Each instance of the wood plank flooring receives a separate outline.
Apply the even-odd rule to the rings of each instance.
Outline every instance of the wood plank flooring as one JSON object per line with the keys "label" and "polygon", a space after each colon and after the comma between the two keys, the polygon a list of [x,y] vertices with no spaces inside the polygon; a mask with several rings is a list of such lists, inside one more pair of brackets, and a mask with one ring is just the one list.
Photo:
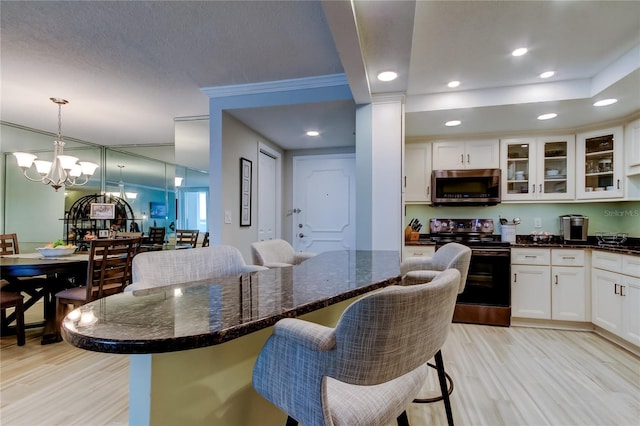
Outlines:
{"label": "wood plank flooring", "polygon": [[[474,325],[454,324],[443,352],[446,369],[454,378],[455,388],[451,397],[455,424],[461,426],[536,425],[599,425],[640,425],[640,359],[591,332],[564,331],[518,327],[505,328]],[[65,425],[123,425],[128,423],[128,357],[83,351],[64,343],[42,346],[37,330],[29,330],[26,346],[16,347],[14,335],[0,338],[0,423],[4,426]],[[412,404],[408,412],[411,425],[447,425],[442,403],[428,404]],[[435,395],[438,389],[434,371],[423,390],[423,397]]]}

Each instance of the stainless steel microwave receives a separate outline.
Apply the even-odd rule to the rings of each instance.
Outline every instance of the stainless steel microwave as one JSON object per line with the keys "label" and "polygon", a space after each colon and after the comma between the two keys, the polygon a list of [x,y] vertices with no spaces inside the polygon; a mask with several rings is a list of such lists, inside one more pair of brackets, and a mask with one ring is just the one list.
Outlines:
{"label": "stainless steel microwave", "polygon": [[481,169],[477,170],[436,170],[432,172],[432,203],[435,205],[494,205],[500,203],[501,199],[501,191],[500,187],[501,175],[500,169]]}

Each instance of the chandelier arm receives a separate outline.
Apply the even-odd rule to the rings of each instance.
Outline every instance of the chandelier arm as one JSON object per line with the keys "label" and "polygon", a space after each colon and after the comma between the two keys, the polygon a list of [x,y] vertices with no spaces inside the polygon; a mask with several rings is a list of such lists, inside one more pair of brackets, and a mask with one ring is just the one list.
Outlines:
{"label": "chandelier arm", "polygon": [[30,169],[31,168],[28,168],[24,170],[23,175],[29,180],[33,182],[39,182],[47,184],[45,181],[46,176],[44,176],[44,177],[40,175],[40,178],[33,178],[31,177],[27,174]]}
{"label": "chandelier arm", "polygon": [[78,178],[73,178],[72,182],[71,180],[71,185],[77,186],[81,186],[87,184],[89,181],[90,176],[85,174],[81,175],[84,177],[84,181],[79,183],[77,181]]}

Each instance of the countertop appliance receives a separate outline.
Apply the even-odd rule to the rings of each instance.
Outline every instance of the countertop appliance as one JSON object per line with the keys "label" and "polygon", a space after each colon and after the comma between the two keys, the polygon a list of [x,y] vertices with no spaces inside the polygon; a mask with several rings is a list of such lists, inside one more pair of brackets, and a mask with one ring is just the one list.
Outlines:
{"label": "countertop appliance", "polygon": [[509,326],[511,314],[510,297],[510,242],[501,241],[500,234],[494,234],[495,228],[493,219],[430,219],[428,239],[436,243],[436,250],[450,242],[455,242],[469,246],[472,250],[472,258],[466,283],[465,290],[458,296],[453,318],[454,322],[458,322],[491,325]]}
{"label": "countertop appliance", "polygon": [[500,203],[501,199],[500,179],[501,175],[500,169],[482,169],[480,170],[434,170],[432,173],[432,203],[435,205],[494,205]]}
{"label": "countertop appliance", "polygon": [[586,242],[588,234],[588,224],[589,218],[579,214],[569,214],[560,216],[560,233],[564,241],[581,242]]}

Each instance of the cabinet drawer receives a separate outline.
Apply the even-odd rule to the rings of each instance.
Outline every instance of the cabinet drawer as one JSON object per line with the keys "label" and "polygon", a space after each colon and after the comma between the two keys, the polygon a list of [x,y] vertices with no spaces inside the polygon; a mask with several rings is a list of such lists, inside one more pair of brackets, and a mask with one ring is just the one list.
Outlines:
{"label": "cabinet drawer", "polygon": [[622,273],[631,276],[640,278],[640,256],[622,255]]}
{"label": "cabinet drawer", "polygon": [[584,250],[560,249],[551,249],[551,255],[552,265],[563,266],[584,266]]}
{"label": "cabinet drawer", "polygon": [[511,248],[511,264],[537,265],[550,265],[550,249],[539,249],[517,248]]}
{"label": "cabinet drawer", "polygon": [[423,256],[430,257],[434,255],[435,251],[435,245],[431,245],[429,246],[404,246],[403,253],[403,259],[406,259],[408,257],[419,256]]}
{"label": "cabinet drawer", "polygon": [[622,255],[614,253],[595,250],[594,249],[592,257],[592,267],[611,271],[616,272],[621,272],[622,268]]}

